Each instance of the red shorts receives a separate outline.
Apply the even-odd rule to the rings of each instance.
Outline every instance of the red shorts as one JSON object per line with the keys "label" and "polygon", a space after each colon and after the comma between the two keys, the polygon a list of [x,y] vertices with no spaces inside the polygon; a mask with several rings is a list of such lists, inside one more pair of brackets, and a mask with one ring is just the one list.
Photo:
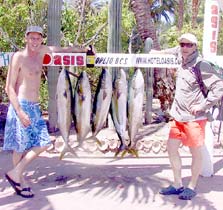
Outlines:
{"label": "red shorts", "polygon": [[169,139],[174,140],[181,140],[182,144],[186,146],[192,147],[196,147],[201,146],[204,144],[205,136],[205,127],[207,120],[200,120],[188,122],[179,122],[174,120],[170,122],[170,128]]}

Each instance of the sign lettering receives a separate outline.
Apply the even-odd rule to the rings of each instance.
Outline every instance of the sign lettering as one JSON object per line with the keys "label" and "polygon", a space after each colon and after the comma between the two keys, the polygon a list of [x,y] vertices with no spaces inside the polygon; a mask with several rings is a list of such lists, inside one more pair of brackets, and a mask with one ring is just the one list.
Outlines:
{"label": "sign lettering", "polygon": [[203,40],[203,54],[205,58],[207,58],[211,56],[215,56],[217,53],[217,43],[219,27],[219,1],[217,0],[206,0],[205,5],[204,23]]}
{"label": "sign lettering", "polygon": [[0,52],[0,66],[8,66],[11,58],[13,54],[14,53],[9,52],[11,53],[5,52]]}
{"label": "sign lettering", "polygon": [[86,54],[84,53],[53,53],[52,55],[48,54],[45,55],[43,61],[43,65],[46,66],[80,66],[86,66]]}
{"label": "sign lettering", "polygon": [[[95,56],[95,67],[125,67],[148,68],[176,68],[180,66],[180,62],[176,56],[169,54],[137,54],[101,53],[97,53]],[[54,53],[52,54],[45,54],[43,61],[43,66],[71,66],[86,67],[86,53]],[[10,60],[13,54],[14,53],[0,53],[0,66],[8,66]],[[223,58],[219,59],[220,56],[214,56],[206,60],[215,61],[218,65],[223,66]]]}

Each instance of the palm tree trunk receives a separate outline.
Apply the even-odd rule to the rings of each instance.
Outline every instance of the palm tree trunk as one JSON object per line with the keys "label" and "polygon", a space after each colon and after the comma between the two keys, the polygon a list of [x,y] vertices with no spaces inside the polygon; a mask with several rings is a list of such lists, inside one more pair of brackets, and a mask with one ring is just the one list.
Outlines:
{"label": "palm tree trunk", "polygon": [[193,0],[192,3],[192,28],[195,28],[197,24],[197,19],[198,11],[201,1],[199,0]]}
{"label": "palm tree trunk", "polygon": [[178,31],[181,31],[183,26],[183,22],[184,12],[184,0],[179,0],[178,11],[178,18],[177,25]]}
{"label": "palm tree trunk", "polygon": [[149,2],[146,0],[130,0],[130,5],[135,16],[136,21],[137,23],[138,31],[142,40],[145,41],[148,37],[152,38],[153,42],[153,47],[156,49],[160,49],[160,45],[157,38],[155,26],[151,16],[151,11]]}

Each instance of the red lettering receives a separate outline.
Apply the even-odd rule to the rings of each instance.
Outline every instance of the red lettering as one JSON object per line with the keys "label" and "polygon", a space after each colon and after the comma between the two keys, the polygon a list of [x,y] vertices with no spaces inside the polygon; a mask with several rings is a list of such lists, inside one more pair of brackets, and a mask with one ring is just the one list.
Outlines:
{"label": "red lettering", "polygon": [[218,17],[216,16],[212,16],[211,19],[211,24],[212,28],[217,28],[218,22]]}
{"label": "red lettering", "polygon": [[212,40],[216,40],[216,31],[212,31]]}
{"label": "red lettering", "polygon": [[71,65],[75,65],[75,59],[76,57],[75,56],[71,56]]}
{"label": "red lettering", "polygon": [[78,56],[77,55],[76,60],[78,66],[83,66],[84,65],[84,61],[83,56]]}
{"label": "red lettering", "polygon": [[43,65],[48,65],[52,62],[52,58],[50,54],[45,54],[43,60]]}
{"label": "red lettering", "polygon": [[60,55],[55,55],[54,58],[54,65],[62,65],[62,60]]}
{"label": "red lettering", "polygon": [[70,65],[70,56],[66,55],[64,56],[63,57],[63,64],[66,65]]}
{"label": "red lettering", "polygon": [[43,59],[43,65],[48,66],[80,66],[84,66],[86,62],[85,60],[85,56],[81,55],[77,55],[69,53],[70,54],[64,53],[58,53],[54,54],[45,54],[44,58]]}
{"label": "red lettering", "polygon": [[218,6],[216,5],[212,5],[211,8],[211,14],[216,15],[218,15]]}
{"label": "red lettering", "polygon": [[216,53],[217,51],[217,42],[216,41],[212,41],[211,43],[210,41],[210,49],[211,53]]}

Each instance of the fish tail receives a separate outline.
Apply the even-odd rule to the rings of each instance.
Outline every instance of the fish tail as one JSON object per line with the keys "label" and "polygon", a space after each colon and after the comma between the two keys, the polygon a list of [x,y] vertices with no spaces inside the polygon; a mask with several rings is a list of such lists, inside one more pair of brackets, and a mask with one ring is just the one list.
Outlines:
{"label": "fish tail", "polygon": [[99,146],[103,146],[102,145],[99,139],[94,135],[91,136],[85,139],[88,140],[92,140],[90,139],[94,140],[95,140],[95,141]]}
{"label": "fish tail", "polygon": [[68,152],[72,153],[73,155],[77,157],[77,155],[75,151],[73,149],[69,144],[65,144],[65,145],[60,155],[60,160],[62,160],[65,154]]}

